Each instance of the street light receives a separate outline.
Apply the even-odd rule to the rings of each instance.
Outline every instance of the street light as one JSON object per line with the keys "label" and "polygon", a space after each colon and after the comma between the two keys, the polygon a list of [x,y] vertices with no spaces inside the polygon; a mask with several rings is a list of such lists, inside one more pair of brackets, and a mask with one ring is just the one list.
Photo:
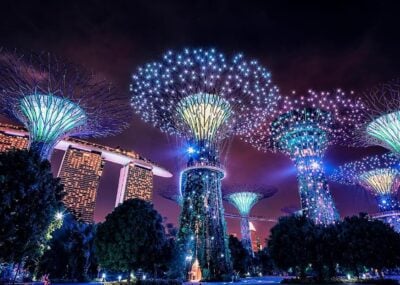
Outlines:
{"label": "street light", "polygon": [[57,212],[55,216],[56,220],[60,221],[63,220],[64,215],[63,214],[62,212]]}

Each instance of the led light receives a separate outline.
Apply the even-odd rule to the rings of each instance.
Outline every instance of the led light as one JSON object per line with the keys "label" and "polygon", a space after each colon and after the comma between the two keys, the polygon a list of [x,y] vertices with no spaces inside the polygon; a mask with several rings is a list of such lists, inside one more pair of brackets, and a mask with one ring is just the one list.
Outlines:
{"label": "led light", "polygon": [[[244,247],[249,253],[253,255],[251,236],[251,224],[249,221],[249,215],[252,208],[257,202],[264,198],[270,197],[276,193],[276,188],[272,188],[267,190],[267,192],[264,188],[262,194],[254,192],[245,191],[232,193],[225,196],[225,199],[231,203],[239,212],[241,216],[241,233],[242,243]],[[238,186],[241,188],[245,188],[246,187]]]}
{"label": "led light", "polygon": [[21,98],[21,109],[29,121],[30,128],[29,128],[31,140],[47,142],[57,140],[64,134],[73,129],[86,123],[87,118],[85,112],[76,104],[68,100],[51,94],[48,95],[38,94],[28,96]]}
{"label": "led light", "polygon": [[227,100],[219,96],[208,94],[200,93],[186,97],[179,102],[177,107],[177,111],[181,117],[182,120],[187,124],[197,141],[205,141],[212,142],[217,134],[220,128],[231,115],[232,111],[230,105]]}
{"label": "led light", "polygon": [[60,139],[68,136],[95,137],[105,136],[118,133],[128,126],[127,119],[131,113],[130,106],[126,104],[126,98],[116,96],[116,90],[108,83],[98,79],[95,74],[89,73],[79,67],[61,60],[49,54],[33,54],[21,56],[12,52],[5,51],[1,53],[0,72],[0,83],[2,94],[0,98],[1,108],[10,116],[22,123],[29,133],[30,139],[29,149],[39,154],[42,159],[49,159],[54,147]]}
{"label": "led light", "polygon": [[57,212],[55,216],[56,220],[63,220],[64,215],[63,214],[62,212]]}
{"label": "led light", "polygon": [[385,144],[387,144],[387,147],[394,151],[396,153],[400,153],[400,111],[395,112],[384,115],[381,116],[369,123],[366,129],[367,134],[381,141]]}
{"label": "led light", "polygon": [[318,169],[320,167],[319,163],[315,162],[312,162],[311,167],[314,169]]}
{"label": "led light", "polygon": [[[214,49],[198,49],[184,49],[180,52],[168,51],[159,62],[149,63],[142,67],[133,75],[130,89],[132,93],[132,106],[145,122],[150,122],[168,134],[181,136],[186,144],[194,149],[187,149],[188,156],[187,169],[182,172],[180,181],[183,205],[180,216],[179,247],[185,249],[179,264],[184,270],[184,255],[196,253],[193,259],[198,259],[201,267],[207,266],[211,280],[217,272],[227,275],[231,270],[228,260],[218,263],[209,263],[208,260],[218,259],[221,252],[227,257],[228,248],[221,196],[221,181],[224,176],[220,156],[228,145],[224,140],[230,140],[233,135],[243,135],[248,133],[263,121],[265,112],[273,112],[277,106],[279,97],[277,88],[271,85],[270,72],[253,60],[248,60],[241,54],[228,58]],[[213,242],[208,244],[212,236]]]}
{"label": "led light", "polygon": [[310,89],[306,95],[293,98],[285,97],[276,113],[267,114],[263,123],[253,132],[242,139],[254,145],[257,149],[267,151],[279,151],[289,156],[297,168],[299,188],[302,209],[305,215],[320,224],[327,224],[334,223],[339,217],[330,192],[323,168],[323,157],[328,146],[333,144],[342,143],[346,145],[354,136],[355,130],[363,125],[363,121],[359,113],[364,106],[360,98],[353,100],[346,98],[346,93],[339,89],[332,92],[316,92]]}
{"label": "led light", "polygon": [[386,154],[382,155],[369,156],[357,161],[347,163],[339,167],[332,173],[331,178],[332,180],[343,184],[356,185],[360,185],[377,197],[378,205],[381,212],[400,210],[400,206],[397,199],[397,193],[400,186],[400,172],[398,167],[399,163],[397,157],[391,154]]}
{"label": "led light", "polygon": [[237,193],[233,193],[227,196],[229,202],[230,202],[238,209],[239,213],[243,216],[248,216],[252,207],[256,204],[259,199],[263,196],[257,193],[249,192],[239,192]]}
{"label": "led light", "polygon": [[195,149],[192,147],[188,147],[187,151],[190,155],[191,154],[195,153]]}

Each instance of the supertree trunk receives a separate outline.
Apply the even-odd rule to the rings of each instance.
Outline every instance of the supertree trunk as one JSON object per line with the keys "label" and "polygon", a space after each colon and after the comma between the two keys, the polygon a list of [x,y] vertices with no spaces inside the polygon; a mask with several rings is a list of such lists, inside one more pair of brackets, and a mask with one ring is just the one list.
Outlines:
{"label": "supertree trunk", "polygon": [[[183,198],[183,205],[180,217],[180,226],[178,236],[178,247],[180,251],[180,262],[189,264],[198,259],[202,273],[203,279],[208,280],[220,279],[225,274],[230,274],[232,269],[224,216],[221,192],[221,180],[223,177],[223,173],[220,169],[212,167],[190,167],[183,171],[181,177],[181,186]],[[185,268],[185,265],[181,265],[180,268]]]}
{"label": "supertree trunk", "polygon": [[247,216],[242,216],[241,219],[241,237],[242,237],[241,241],[244,247],[249,253],[250,255],[254,256],[254,251],[253,253],[252,246],[251,233],[249,225],[249,217]]}
{"label": "supertree trunk", "polygon": [[322,160],[320,157],[312,156],[305,156],[301,157],[298,157],[294,159],[296,165],[300,196],[302,209],[304,214],[318,224],[330,224],[335,222],[339,218],[328,184],[323,167]]}
{"label": "supertree trunk", "polygon": [[52,151],[54,147],[57,143],[59,141],[53,141],[48,143],[46,142],[41,142],[31,141],[29,148],[31,151],[37,153],[43,160],[45,159],[50,160]]}

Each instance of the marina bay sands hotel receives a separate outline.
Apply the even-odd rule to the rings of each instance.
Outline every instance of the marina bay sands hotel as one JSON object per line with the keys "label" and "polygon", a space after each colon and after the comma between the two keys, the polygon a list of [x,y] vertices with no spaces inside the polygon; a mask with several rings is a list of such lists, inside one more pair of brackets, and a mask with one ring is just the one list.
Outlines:
{"label": "marina bay sands hotel", "polygon": [[[152,201],[153,189],[153,176],[158,176],[167,178],[172,177],[171,173],[159,166],[142,157],[137,152],[113,148],[89,142],[72,138],[68,138],[59,142],[55,148],[64,151],[64,155],[58,172],[58,176],[64,185],[64,190],[66,194],[64,201],[65,206],[75,215],[77,219],[90,223],[94,223],[94,212],[98,187],[103,168],[106,162],[112,162],[121,165],[117,194],[115,200],[115,206],[128,199],[135,198],[140,198],[148,201]],[[0,124],[0,152],[7,151],[13,149],[26,149],[28,145],[29,136],[26,130],[20,127],[4,124]]]}

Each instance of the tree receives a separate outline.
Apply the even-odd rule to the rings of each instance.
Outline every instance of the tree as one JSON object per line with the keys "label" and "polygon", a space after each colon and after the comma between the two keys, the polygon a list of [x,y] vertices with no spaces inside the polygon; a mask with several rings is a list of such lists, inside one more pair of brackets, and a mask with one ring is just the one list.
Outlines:
{"label": "tree", "polygon": [[57,212],[62,209],[62,205],[63,187],[58,178],[54,178],[51,172],[50,163],[47,161],[42,161],[38,155],[32,152],[19,150],[0,153],[0,218],[1,222],[0,229],[0,262],[13,263],[31,262],[43,253],[49,234],[49,229],[54,221]]}
{"label": "tree", "polygon": [[321,282],[324,280],[328,280],[335,276],[336,272],[336,266],[340,261],[340,256],[343,251],[342,251],[340,247],[341,245],[338,241],[339,233],[339,229],[338,224],[332,224],[328,225],[319,225],[315,226],[315,230],[313,236],[314,241],[309,249],[310,255],[310,259],[309,261],[316,276],[317,281]]}
{"label": "tree", "polygon": [[133,270],[141,269],[157,271],[157,266],[164,261],[159,259],[160,252],[165,249],[166,238],[161,216],[157,212],[150,203],[139,199],[130,199],[117,207],[111,214],[107,215],[105,222],[101,223],[98,227],[95,239],[96,252],[99,263],[103,268],[118,271],[123,271],[128,273],[128,282],[130,282],[130,275]]}
{"label": "tree", "polygon": [[269,252],[269,249],[266,247],[261,250],[257,252],[256,253],[255,255],[256,263],[263,275],[271,275],[273,272],[274,268],[272,259]]}
{"label": "tree", "polygon": [[93,276],[97,269],[97,265],[94,252],[94,238],[96,230],[96,226],[92,224],[76,221],[72,215],[68,214],[65,215],[62,227],[54,232],[52,240],[50,241],[49,248],[44,254],[39,263],[39,274],[49,273],[53,278],[66,279],[74,279],[80,281],[84,281],[89,279],[89,276]]}
{"label": "tree", "polygon": [[371,220],[365,213],[358,216],[346,217],[340,226],[340,241],[342,249],[341,261],[343,266],[352,270],[358,278],[363,267],[371,267],[377,269],[381,276],[382,268],[393,268],[400,265],[400,235],[393,230],[389,225],[377,220]]}
{"label": "tree", "polygon": [[249,271],[249,268],[251,264],[251,257],[248,252],[244,247],[237,237],[230,235],[229,238],[229,248],[231,253],[231,257],[233,266],[233,270],[243,275]]}
{"label": "tree", "polygon": [[309,249],[314,246],[315,234],[315,227],[316,227],[312,221],[304,216],[297,216],[294,215],[286,217],[281,217],[276,225],[271,230],[271,231],[268,243],[268,248],[271,256],[275,264],[279,269],[286,270],[291,268],[295,269],[300,278],[305,278],[305,273],[311,259],[311,253]]}

